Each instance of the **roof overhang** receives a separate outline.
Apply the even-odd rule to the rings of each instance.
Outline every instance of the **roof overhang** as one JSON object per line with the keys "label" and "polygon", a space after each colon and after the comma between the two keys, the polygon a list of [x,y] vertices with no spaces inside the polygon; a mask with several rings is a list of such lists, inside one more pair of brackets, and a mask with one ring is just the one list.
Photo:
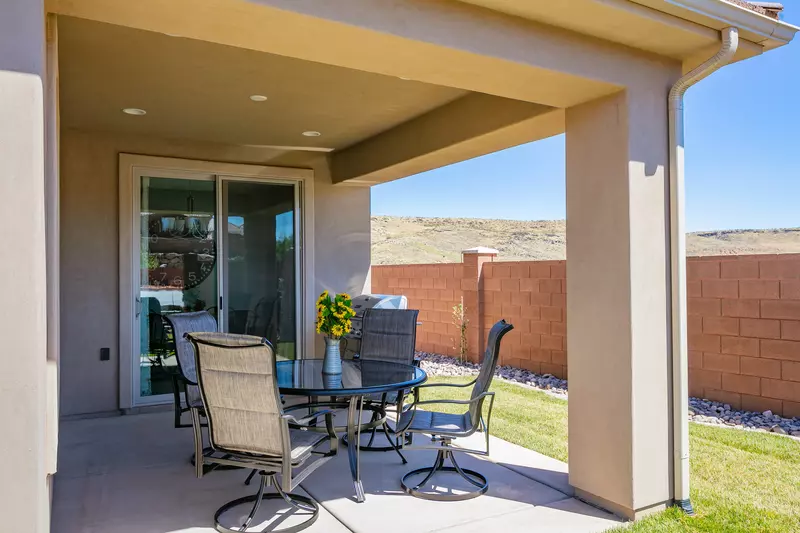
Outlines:
{"label": "roof overhang", "polygon": [[719,30],[729,26],[734,26],[738,28],[741,37],[760,45],[767,51],[789,43],[800,29],[796,26],[747,8],[739,4],[722,0],[633,0],[633,1],[713,29]]}
{"label": "roof overhang", "polygon": [[[155,58],[163,62],[174,57],[181,66],[208,70],[215,64],[229,69],[238,66],[238,61],[211,61],[229,55],[217,47],[232,47],[231,58],[259,51],[273,56],[270,65],[288,64],[282,57],[316,64],[299,65],[299,73],[321,70],[320,65],[352,72],[332,70],[320,86],[336,78],[335,87],[357,87],[356,77],[369,86],[387,87],[379,106],[324,104],[322,97],[309,97],[304,105],[321,107],[320,116],[336,123],[359,126],[343,119],[364,114],[359,131],[341,132],[341,139],[328,146],[332,181],[367,185],[395,179],[564,131],[564,109],[614,93],[626,87],[660,91],[680,76],[680,71],[708,58],[719,47],[719,29],[733,25],[739,28],[741,39],[736,61],[788,43],[799,28],[723,0],[561,0],[555,2],[521,2],[517,0],[395,0],[383,4],[367,0],[339,0],[332,2],[281,0],[47,0],[49,12],[161,35]],[[228,128],[235,134],[206,140],[265,145],[320,147],[296,136],[301,124],[287,129],[296,135],[288,139],[248,121],[248,128]],[[187,134],[179,126],[197,135],[224,133],[226,128],[190,127],[190,120],[166,119],[158,132],[179,139]],[[434,106],[431,100],[406,102],[405,111],[396,107],[408,79],[430,93],[443,93]],[[242,63],[239,75],[222,77],[220,93],[233,87],[265,85],[269,82],[231,84],[232,78],[242,82],[252,79],[245,70],[261,64],[258,59]],[[186,55],[197,60],[191,65],[181,59],[165,35],[187,40]],[[90,90],[108,88],[107,83],[80,85],[72,94],[87,96]],[[212,88],[203,83],[191,83],[192,97],[206,96]],[[251,103],[245,98],[240,95],[231,113],[214,115],[233,117]],[[207,53],[187,50],[191,40],[214,44]],[[152,108],[174,111],[169,102],[153,101]],[[184,75],[175,81],[176,95],[190,77]],[[376,124],[374,108],[391,118]],[[71,118],[82,121],[91,114],[75,112]],[[217,99],[222,104],[209,107],[220,111],[229,100]],[[340,110],[344,116],[332,116],[330,110]],[[64,80],[71,73],[65,61]],[[113,101],[113,94],[95,102]],[[296,120],[286,107],[288,121]],[[133,53],[130,62],[142,60]],[[360,102],[344,95],[346,102]],[[75,32],[85,39],[87,32]]]}
{"label": "roof overhang", "polygon": [[789,43],[800,28],[726,0],[561,0],[557,3],[547,2],[519,2],[515,0],[459,0],[466,3],[563,28],[609,41],[690,63],[694,62],[695,56],[703,54],[720,40],[718,31],[728,26],[738,27],[742,46],[734,60],[742,60]]}

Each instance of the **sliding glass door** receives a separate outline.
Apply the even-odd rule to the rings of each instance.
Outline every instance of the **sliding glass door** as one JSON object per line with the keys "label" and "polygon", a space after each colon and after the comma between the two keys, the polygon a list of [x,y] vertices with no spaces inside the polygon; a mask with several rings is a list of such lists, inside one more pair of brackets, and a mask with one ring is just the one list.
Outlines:
{"label": "sliding glass door", "polygon": [[177,175],[172,172],[167,175],[140,175],[138,183],[135,253],[138,275],[135,289],[134,340],[132,368],[134,405],[168,402],[172,394],[172,376],[177,370],[173,335],[165,319],[168,314],[204,310],[216,317],[220,331],[266,337],[275,347],[280,358],[296,357],[299,324],[297,312],[301,283],[297,237],[299,233],[299,187],[298,183],[208,175]]}
{"label": "sliding glass door", "polygon": [[218,291],[216,230],[216,181],[210,176],[205,179],[142,177],[140,189],[140,214],[139,285],[136,299],[139,337],[138,368],[134,371],[135,389],[141,399],[172,394],[172,376],[177,370],[173,339],[164,319],[167,314],[208,309],[215,314]]}
{"label": "sliding glass door", "polygon": [[296,185],[222,179],[222,202],[225,231],[222,237],[224,262],[222,281],[224,306],[220,317],[225,331],[265,337],[273,344],[279,357],[294,358],[296,352],[297,328],[297,303],[298,289],[297,278],[296,215],[298,211]]}

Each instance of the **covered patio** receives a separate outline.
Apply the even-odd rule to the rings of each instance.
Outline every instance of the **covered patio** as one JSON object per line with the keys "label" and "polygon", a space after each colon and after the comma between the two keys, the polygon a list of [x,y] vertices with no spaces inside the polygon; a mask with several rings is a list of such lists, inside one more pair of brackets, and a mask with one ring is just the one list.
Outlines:
{"label": "covered patio", "polygon": [[[543,531],[598,531],[616,523],[592,504],[630,520],[689,500],[686,426],[686,315],[683,271],[681,94],[702,76],[692,69],[751,58],[789,42],[797,29],[743,0],[575,0],[567,6],[508,0],[170,0],[7,0],[0,9],[0,162],[6,171],[0,185],[0,225],[5,249],[0,289],[11,306],[0,326],[5,364],[0,377],[0,417],[14,438],[1,440],[0,512],[30,518],[32,532],[172,532],[210,530],[213,509],[242,490],[239,472],[215,472],[203,480],[192,479],[190,432],[170,429],[170,374],[174,369],[159,320],[171,312],[208,311],[221,331],[270,338],[282,359],[320,358],[324,340],[314,333],[315,298],[323,291],[371,294],[369,187],[546,137],[566,133],[568,275],[569,469],[498,441],[486,470],[492,488],[479,500],[448,505],[401,496],[397,479],[405,469],[385,454],[362,454],[367,504],[351,502],[348,483],[340,483],[341,456],[302,485],[325,510],[316,531],[420,531],[537,525]],[[464,304],[476,317],[483,304],[477,288],[488,256],[479,249],[465,261]],[[490,325],[483,323],[469,343],[477,360]],[[520,318],[514,326],[521,336],[532,331],[531,321]],[[485,187],[502,187],[502,176],[487,176]],[[422,451],[411,463],[431,461]]]}
{"label": "covered patio", "polygon": [[[60,469],[54,492],[53,525],[58,533],[197,533],[214,531],[212,518],[215,510],[228,500],[254,492],[243,484],[247,471],[217,471],[196,480],[186,452],[192,448],[190,430],[172,430],[170,413],[154,413],[130,417],[98,418],[62,422],[59,455]],[[400,489],[400,477],[411,469],[431,464],[435,452],[405,452],[410,462],[404,466],[394,453],[361,453],[361,465],[367,501],[359,505],[354,499],[345,452],[309,477],[296,492],[310,495],[322,507],[318,521],[305,531],[325,533],[366,533],[519,531],[531,527],[547,533],[596,533],[621,524],[621,519],[573,498],[565,464],[493,437],[491,461],[464,457],[463,466],[481,471],[491,480],[488,493],[477,499],[459,502],[436,502],[410,497]],[[270,520],[277,531],[304,519],[301,513],[270,516],[278,507],[265,504],[255,519]],[[466,440],[483,439],[480,434]]]}

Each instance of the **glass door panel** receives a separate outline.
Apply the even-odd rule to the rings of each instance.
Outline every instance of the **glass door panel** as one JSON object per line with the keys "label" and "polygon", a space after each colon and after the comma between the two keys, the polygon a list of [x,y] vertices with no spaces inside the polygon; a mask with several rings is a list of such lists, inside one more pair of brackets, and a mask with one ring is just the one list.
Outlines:
{"label": "glass door panel", "polygon": [[216,317],[218,296],[217,279],[217,252],[215,231],[216,189],[214,180],[150,177],[142,177],[140,197],[140,267],[138,303],[139,341],[138,376],[138,398],[172,394],[172,374],[178,370],[170,328],[165,327],[164,316],[173,313],[208,309]]}
{"label": "glass door panel", "polygon": [[224,245],[223,292],[224,311],[222,317],[224,331],[265,337],[273,344],[280,358],[294,358],[296,354],[297,328],[297,281],[296,245],[297,187],[292,184],[230,180],[222,179],[222,207],[226,228],[223,240]]}

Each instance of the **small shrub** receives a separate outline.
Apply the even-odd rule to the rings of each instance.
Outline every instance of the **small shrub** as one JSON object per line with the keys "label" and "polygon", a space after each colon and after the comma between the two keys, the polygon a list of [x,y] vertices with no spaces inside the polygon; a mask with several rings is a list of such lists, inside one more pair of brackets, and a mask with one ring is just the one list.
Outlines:
{"label": "small shrub", "polygon": [[461,301],[452,308],[453,323],[459,330],[459,337],[454,349],[458,354],[459,359],[462,363],[467,358],[468,350],[467,332],[469,321],[466,316],[466,309],[463,303],[463,297]]}

